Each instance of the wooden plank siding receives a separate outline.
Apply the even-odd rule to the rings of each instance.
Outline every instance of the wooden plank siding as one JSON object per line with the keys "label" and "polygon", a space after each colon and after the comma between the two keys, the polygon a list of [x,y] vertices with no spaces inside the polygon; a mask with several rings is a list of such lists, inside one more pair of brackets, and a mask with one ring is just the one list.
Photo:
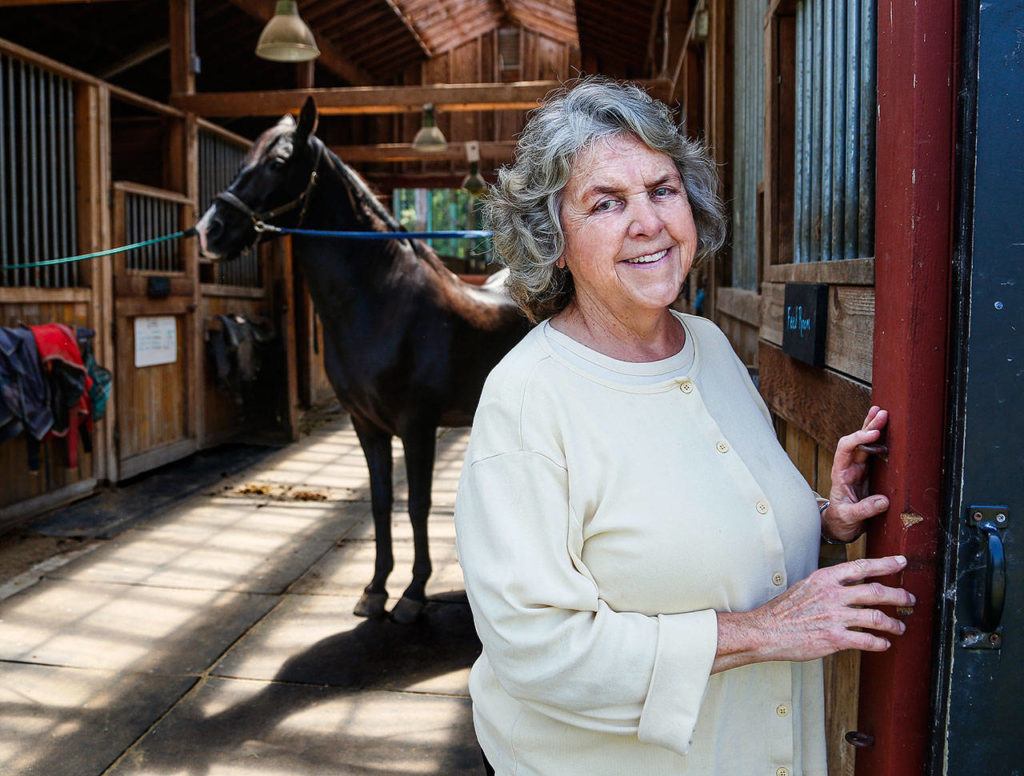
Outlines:
{"label": "wooden plank siding", "polygon": [[[200,387],[205,419],[201,446],[207,447],[226,441],[237,434],[240,414],[234,399],[219,388],[209,374]],[[214,285],[201,288],[200,318],[204,326],[204,335],[217,315],[241,314],[253,319],[268,313],[261,289],[256,291],[259,295],[245,293],[251,289],[224,290]],[[200,357],[206,359],[205,351]]]}
{"label": "wooden plank siding", "polygon": [[[80,496],[78,485],[85,482],[91,488],[95,481],[97,457],[102,457],[102,447],[88,454],[80,442],[78,464],[74,469],[66,466],[65,439],[51,439],[44,442],[40,450],[41,466],[39,472],[31,472],[28,466],[26,436],[22,434],[0,446],[0,480],[4,483],[0,491],[0,530],[6,528],[4,516],[11,521],[23,512],[13,507],[27,501],[70,490],[67,497]],[[53,289],[18,288],[0,288],[0,325],[8,327],[54,323],[64,323],[74,328],[79,326],[88,327],[92,325],[91,304],[91,290],[87,288]],[[101,437],[103,420],[97,427],[97,437]]]}
{"label": "wooden plank siding", "polygon": [[[204,317],[221,310],[254,312],[268,308],[266,296],[275,279],[265,272],[262,288],[237,288],[211,284],[200,287],[197,243],[193,238],[175,243],[180,267],[129,271],[124,253],[80,263],[77,286],[64,288],[0,287],[0,325],[59,323],[95,329],[94,349],[98,362],[114,372],[114,385],[104,419],[95,425],[92,454],[79,449],[79,465],[73,470],[64,466],[64,440],[44,442],[39,474],[28,471],[25,439],[19,436],[0,447],[0,531],[11,529],[41,512],[87,494],[103,481],[115,482],[188,454],[205,438],[212,444],[222,440],[236,419],[235,409],[210,396],[202,342]],[[126,243],[124,196],[161,199],[176,208],[174,230],[195,223],[198,187],[197,140],[199,127],[241,147],[250,141],[170,107],[136,95],[0,39],[0,52],[73,82],[73,154],[77,232],[69,253],[89,253]],[[134,368],[134,318],[166,314],[175,317],[178,350],[176,363],[142,368]],[[170,296],[156,299],[147,296],[147,284],[153,274],[168,279]],[[148,238],[168,226],[157,219],[140,225]],[[127,179],[113,184],[113,170],[125,173]],[[112,111],[112,101],[132,109]]]}

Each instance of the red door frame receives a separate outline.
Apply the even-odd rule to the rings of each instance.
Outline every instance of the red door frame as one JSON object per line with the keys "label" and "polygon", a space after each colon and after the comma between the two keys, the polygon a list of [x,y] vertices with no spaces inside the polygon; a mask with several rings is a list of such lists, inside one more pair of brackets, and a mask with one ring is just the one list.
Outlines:
{"label": "red door frame", "polygon": [[891,497],[891,509],[868,533],[869,557],[904,553],[910,562],[899,581],[918,597],[913,613],[903,618],[908,630],[888,652],[862,654],[858,730],[874,737],[874,745],[857,750],[857,776],[910,776],[924,771],[928,740],[933,628],[936,594],[944,435],[948,305],[951,265],[957,26],[957,0],[879,0],[877,14],[878,115],[876,156],[875,315],[873,370],[873,402],[889,410],[888,453],[875,464],[875,488]]}

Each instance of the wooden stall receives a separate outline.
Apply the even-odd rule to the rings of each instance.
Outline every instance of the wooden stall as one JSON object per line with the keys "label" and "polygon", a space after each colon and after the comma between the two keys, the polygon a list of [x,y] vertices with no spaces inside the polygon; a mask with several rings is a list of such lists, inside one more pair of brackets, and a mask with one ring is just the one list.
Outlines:
{"label": "wooden stall", "polygon": [[[4,206],[4,231],[0,291],[0,324],[10,326],[60,323],[94,332],[93,347],[98,363],[113,372],[113,390],[103,419],[95,423],[92,451],[80,447],[76,467],[67,468],[61,438],[44,441],[39,470],[29,470],[24,434],[0,447],[0,528],[16,525],[28,517],[91,492],[99,483],[121,481],[238,434],[240,406],[212,381],[207,363],[206,334],[219,314],[271,320],[283,357],[287,310],[283,290],[274,298],[272,290],[283,269],[269,249],[218,267],[200,260],[195,239],[176,238],[83,261],[34,269],[2,269],[12,265],[97,252],[183,232],[195,222],[198,213],[233,176],[250,141],[209,122],[115,86],[12,43],[0,40],[4,107],[0,130],[0,152],[19,161],[4,167]],[[295,426],[295,369],[286,370],[269,423],[289,430]]]}

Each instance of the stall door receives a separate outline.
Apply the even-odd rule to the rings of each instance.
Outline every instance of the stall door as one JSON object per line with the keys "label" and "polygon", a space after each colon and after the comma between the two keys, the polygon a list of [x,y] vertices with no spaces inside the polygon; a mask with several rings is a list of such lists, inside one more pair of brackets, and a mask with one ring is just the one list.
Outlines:
{"label": "stall door", "polygon": [[1024,5],[1013,2],[965,2],[965,78],[961,130],[960,196],[953,309],[955,316],[950,466],[952,499],[946,535],[948,543],[944,585],[943,633],[937,658],[938,674],[930,774],[1024,775],[1024,558],[1021,539],[1024,535],[1024,193]]}
{"label": "stall door", "polygon": [[[195,382],[193,344],[195,278],[188,274],[183,241],[171,240],[119,255],[115,267],[115,316],[118,479],[122,480],[182,457],[196,450],[196,437],[192,415],[195,398],[189,387]],[[179,231],[189,201],[177,193],[126,183],[114,185],[114,233],[119,245],[141,242]]]}

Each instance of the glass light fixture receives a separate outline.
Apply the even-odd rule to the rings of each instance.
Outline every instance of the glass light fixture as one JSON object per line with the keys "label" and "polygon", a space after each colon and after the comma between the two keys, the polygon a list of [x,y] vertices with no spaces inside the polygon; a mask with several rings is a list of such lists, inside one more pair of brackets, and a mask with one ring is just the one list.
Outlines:
{"label": "glass light fixture", "polygon": [[461,186],[472,195],[479,196],[487,191],[487,184],[484,178],[480,174],[478,168],[478,162],[474,161],[470,163],[469,173],[463,180]]}
{"label": "glass light fixture", "polygon": [[469,163],[469,174],[463,179],[461,187],[476,197],[487,191],[487,184],[479,172],[479,161],[480,157],[478,141],[471,141],[466,143],[465,148],[467,159]]}
{"label": "glass light fixture", "polygon": [[431,153],[439,153],[447,150],[447,142],[441,130],[436,125],[436,120],[434,114],[434,107],[431,103],[423,106],[424,115],[423,124],[413,140],[412,147],[416,150]]}
{"label": "glass light fixture", "polygon": [[256,49],[256,55],[267,60],[282,62],[299,62],[315,59],[320,53],[311,30],[300,17],[298,13],[296,0],[278,0],[275,13],[263,30],[259,38]]}

